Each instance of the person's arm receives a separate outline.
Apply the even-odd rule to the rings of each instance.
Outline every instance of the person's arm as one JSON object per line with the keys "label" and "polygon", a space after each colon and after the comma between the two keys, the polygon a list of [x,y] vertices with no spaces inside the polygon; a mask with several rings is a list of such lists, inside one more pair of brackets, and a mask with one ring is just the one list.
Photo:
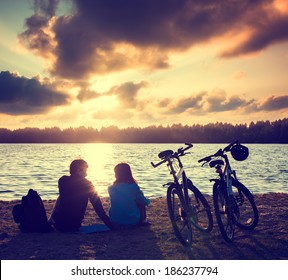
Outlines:
{"label": "person's arm", "polygon": [[137,204],[145,206],[150,204],[150,199],[146,198],[143,193],[140,189],[140,188],[137,184],[137,187],[135,189],[136,195],[136,199],[135,199]]}
{"label": "person's arm", "polygon": [[93,193],[95,194],[91,195],[90,200],[92,204],[95,211],[99,217],[110,229],[114,229],[115,227],[113,223],[111,221],[109,217],[106,213],[104,209],[101,201],[100,198],[97,193]]}

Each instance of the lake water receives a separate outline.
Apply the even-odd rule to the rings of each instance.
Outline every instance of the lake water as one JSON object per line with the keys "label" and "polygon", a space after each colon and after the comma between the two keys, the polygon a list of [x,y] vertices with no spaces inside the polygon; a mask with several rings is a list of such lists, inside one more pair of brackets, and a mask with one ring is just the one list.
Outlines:
{"label": "lake water", "polygon": [[[89,166],[87,179],[91,180],[101,196],[108,196],[107,187],[114,181],[114,174],[113,169],[116,164],[123,161],[131,165],[134,176],[147,197],[154,197],[165,196],[167,190],[162,185],[172,179],[165,164],[154,169],[149,162],[158,162],[158,153],[166,149],[175,150],[184,145],[178,144],[98,144],[0,144],[1,157],[0,162],[1,169],[0,178],[0,200],[9,200],[20,199],[31,188],[37,190],[43,199],[56,199],[58,195],[58,179],[63,175],[68,175],[70,162],[77,158],[83,158],[88,162]],[[287,163],[288,145],[282,145],[272,144],[268,145],[260,144],[248,144],[250,154],[247,160],[240,162],[231,159],[231,165],[237,171],[238,179],[254,193],[281,192],[288,193],[288,167]],[[194,144],[190,154],[181,158],[187,174],[198,188],[204,193],[211,194],[212,186],[208,179],[216,176],[215,172],[207,166],[203,167],[198,163],[198,159],[214,153],[226,144]]]}

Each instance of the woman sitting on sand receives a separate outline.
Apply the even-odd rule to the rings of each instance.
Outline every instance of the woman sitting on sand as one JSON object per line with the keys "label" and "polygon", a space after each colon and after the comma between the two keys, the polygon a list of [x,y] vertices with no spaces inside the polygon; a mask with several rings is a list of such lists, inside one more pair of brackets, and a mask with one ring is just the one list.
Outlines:
{"label": "woman sitting on sand", "polygon": [[76,159],[70,165],[70,176],[62,176],[59,180],[58,184],[59,190],[59,196],[56,202],[49,221],[56,229],[65,232],[77,231],[81,226],[89,199],[92,204],[97,214],[109,228],[113,228],[113,226],[103,207],[100,199],[92,183],[86,179],[88,164],[83,159]]}
{"label": "woman sitting on sand", "polygon": [[110,199],[110,205],[109,214],[111,221],[115,224],[119,226],[126,226],[145,225],[147,224],[146,217],[146,206],[150,204],[150,200],[146,198],[138,185],[136,180],[133,177],[132,172],[130,166],[126,163],[121,163],[116,165],[114,169],[116,179],[112,185],[108,188]]}

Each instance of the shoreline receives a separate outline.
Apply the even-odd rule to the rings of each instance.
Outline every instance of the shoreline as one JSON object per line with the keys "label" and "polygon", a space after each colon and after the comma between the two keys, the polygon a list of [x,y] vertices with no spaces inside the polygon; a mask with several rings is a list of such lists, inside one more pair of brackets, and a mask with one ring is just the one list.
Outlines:
{"label": "shoreline", "polygon": [[[234,242],[230,244],[226,243],[220,234],[216,220],[213,213],[214,225],[211,234],[204,234],[196,230],[193,231],[193,241],[192,249],[187,249],[182,246],[175,236],[168,215],[165,197],[152,199],[151,204],[147,209],[147,216],[151,226],[118,231],[101,232],[89,234],[72,234],[56,232],[46,233],[22,233],[12,218],[12,208],[20,200],[0,201],[0,213],[2,220],[0,228],[0,260],[7,260],[90,260],[94,259],[127,260],[183,260],[187,259],[234,260],[288,260],[288,193],[267,193],[263,194],[255,194],[255,199],[259,212],[259,223],[254,231],[245,231],[236,229]],[[89,225],[101,222],[89,202],[83,225]],[[55,200],[43,200],[48,217],[50,216]],[[101,198],[106,212],[109,207],[109,199]],[[210,206],[212,206],[211,196],[207,196]]]}
{"label": "shoreline", "polygon": [[[266,192],[256,192],[254,191],[252,192],[253,196],[258,196],[267,195],[280,194],[287,195],[288,197],[288,191],[280,191],[272,192],[274,191]],[[49,204],[55,202],[60,193],[56,192],[58,193],[54,196],[57,198],[50,198],[46,199],[42,197],[44,196],[35,188],[32,189],[36,190],[42,199],[43,201],[43,203],[48,203],[48,209],[47,209],[49,212]],[[21,198],[17,198],[7,199],[0,198],[0,203],[16,203],[16,204],[21,202]],[[150,196],[145,195],[145,197],[146,197],[153,200],[164,199],[166,199],[166,193],[165,191],[163,195],[153,196],[154,195]],[[109,196],[101,196],[100,194],[101,202],[102,200],[106,203],[104,204],[109,203],[105,201],[108,200],[109,200]],[[202,194],[207,198],[211,197],[212,195],[213,194],[203,192],[201,191]],[[23,196],[27,195],[28,189],[23,194]]]}

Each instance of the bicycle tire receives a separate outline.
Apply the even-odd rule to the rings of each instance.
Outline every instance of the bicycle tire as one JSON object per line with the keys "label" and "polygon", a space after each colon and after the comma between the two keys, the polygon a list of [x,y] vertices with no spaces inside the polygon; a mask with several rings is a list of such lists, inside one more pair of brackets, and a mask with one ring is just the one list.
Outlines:
{"label": "bicycle tire", "polygon": [[248,230],[252,230],[257,226],[259,218],[259,214],[258,209],[254,200],[254,198],[252,194],[247,187],[246,187],[241,183],[233,178],[232,185],[233,193],[235,201],[238,206],[239,212],[239,217],[235,220],[235,224],[241,229]]}
{"label": "bicycle tire", "polygon": [[182,192],[174,185],[170,185],[167,190],[167,203],[169,215],[174,231],[176,236],[180,242],[184,247],[191,247],[192,243],[192,225],[186,214],[186,208]]}
{"label": "bicycle tire", "polygon": [[233,241],[234,237],[235,229],[235,223],[230,204],[231,204],[227,195],[225,192],[224,188],[222,187],[220,182],[219,181],[214,183],[213,190],[213,199],[215,215],[216,217],[219,229],[224,240],[229,243]]}
{"label": "bicycle tire", "polygon": [[[203,232],[207,232],[208,233],[212,231],[213,225],[213,219],[210,206],[203,194],[200,191],[188,178],[188,192],[190,203],[192,219],[192,224],[199,230]],[[189,195],[189,191],[191,192]]]}

